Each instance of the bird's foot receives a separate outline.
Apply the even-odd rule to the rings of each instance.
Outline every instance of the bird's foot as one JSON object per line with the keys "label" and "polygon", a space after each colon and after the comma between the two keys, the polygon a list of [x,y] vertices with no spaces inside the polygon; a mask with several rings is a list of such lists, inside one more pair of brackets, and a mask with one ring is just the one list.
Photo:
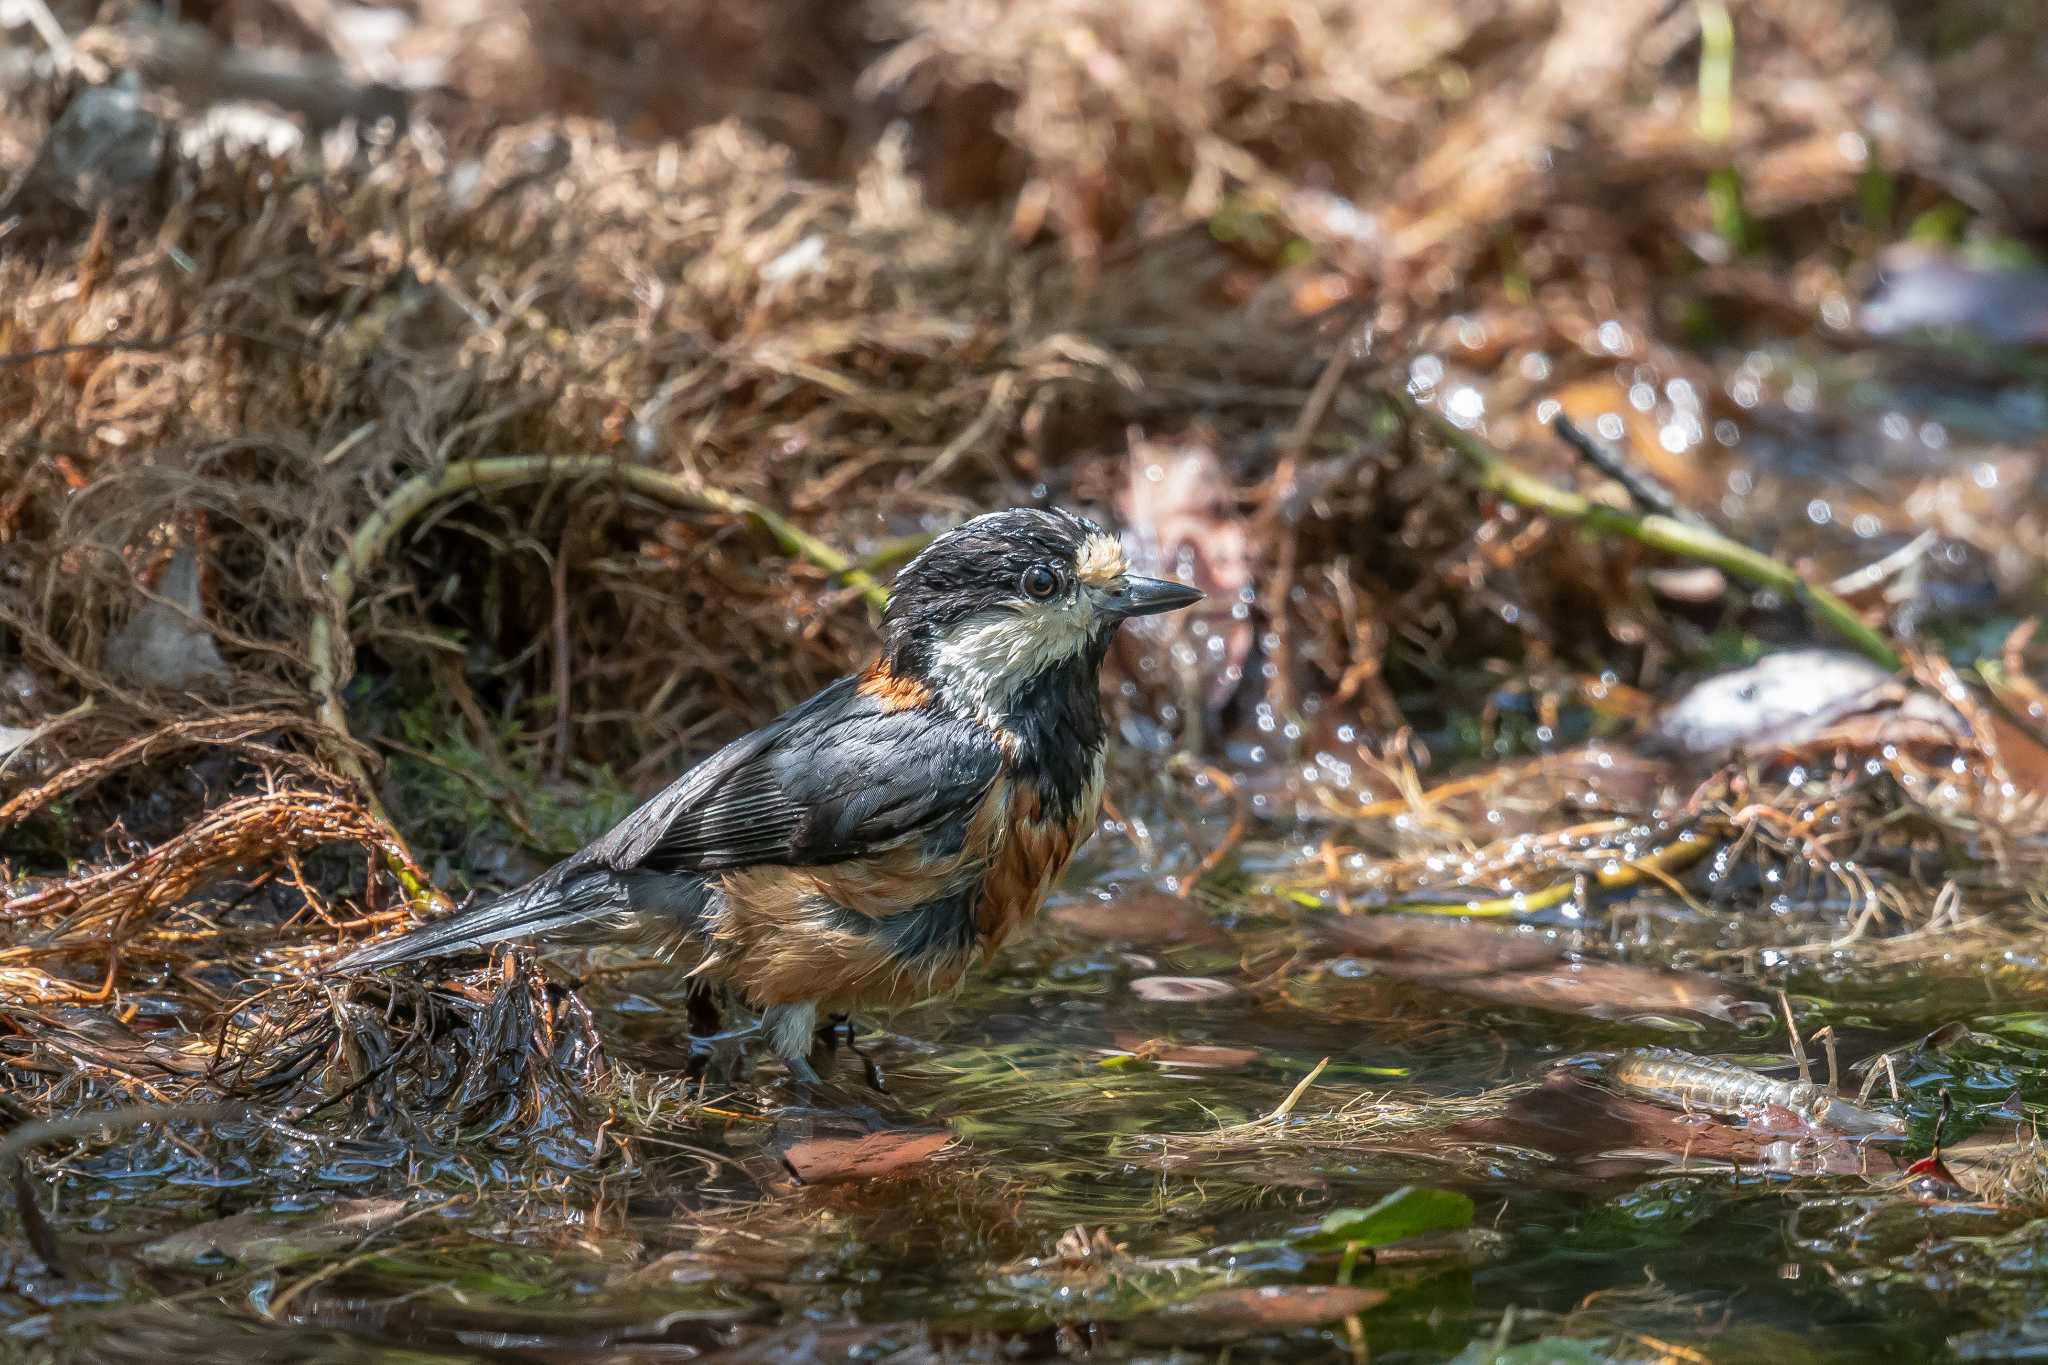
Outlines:
{"label": "bird's foot", "polygon": [[[829,1054],[826,1074],[812,1063],[814,1044],[834,1028],[816,1029],[816,1008],[808,1005],[772,1006],[756,1021],[714,1033],[692,1035],[689,1039],[690,1057],[687,1074],[706,1095],[715,1087],[737,1088],[747,1082],[754,1049],[765,1042],[784,1064],[796,1114],[810,1113],[856,1119],[872,1129],[886,1125],[882,1115],[859,1093],[850,1091],[829,1078]],[[888,1094],[880,1068],[854,1041],[850,1024],[845,1030],[850,1049],[863,1061],[867,1086],[876,1093]]]}
{"label": "bird's foot", "polygon": [[850,1052],[861,1061],[867,1086],[877,1094],[889,1095],[886,1076],[879,1063],[872,1054],[860,1045],[856,1023],[850,1015],[836,1014],[831,1016],[827,1025],[819,1030],[817,1036],[834,1053],[842,1040]]}
{"label": "bird's foot", "polygon": [[758,1023],[709,1034],[689,1036],[690,1057],[685,1075],[707,1094],[715,1086],[730,1088],[743,1084],[748,1074],[751,1048],[763,1039],[762,1031]]}

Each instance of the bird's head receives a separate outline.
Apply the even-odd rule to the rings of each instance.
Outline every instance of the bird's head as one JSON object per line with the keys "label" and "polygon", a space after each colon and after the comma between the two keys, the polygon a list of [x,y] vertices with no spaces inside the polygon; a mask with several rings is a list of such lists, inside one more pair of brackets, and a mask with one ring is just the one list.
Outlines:
{"label": "bird's head", "polygon": [[1004,715],[1018,695],[1047,673],[1078,666],[1094,673],[1118,624],[1129,618],[1181,609],[1203,598],[1202,592],[1182,584],[1129,574],[1117,537],[1096,524],[1071,512],[1016,509],[982,515],[938,537],[901,570],[885,611],[883,659],[892,673],[927,683],[956,703]]}

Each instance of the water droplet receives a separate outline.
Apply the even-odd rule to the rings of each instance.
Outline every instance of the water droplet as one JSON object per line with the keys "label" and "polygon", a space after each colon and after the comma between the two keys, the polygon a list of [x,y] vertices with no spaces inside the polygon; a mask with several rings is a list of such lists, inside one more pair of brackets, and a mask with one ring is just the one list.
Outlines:
{"label": "water droplet", "polygon": [[1485,411],[1484,399],[1477,389],[1465,385],[1454,391],[1446,401],[1445,411],[1450,420],[1461,428],[1470,428],[1483,418]]}

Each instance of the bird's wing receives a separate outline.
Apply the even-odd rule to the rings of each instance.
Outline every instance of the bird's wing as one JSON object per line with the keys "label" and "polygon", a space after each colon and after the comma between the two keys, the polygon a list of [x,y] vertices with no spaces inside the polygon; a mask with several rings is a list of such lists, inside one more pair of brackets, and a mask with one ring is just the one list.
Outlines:
{"label": "bird's wing", "polygon": [[841,861],[923,830],[970,807],[1000,773],[1002,758],[992,736],[974,722],[927,708],[889,710],[844,679],[757,732],[741,738],[687,773],[612,830],[575,861],[620,871],[707,872],[758,864],[819,865]]}

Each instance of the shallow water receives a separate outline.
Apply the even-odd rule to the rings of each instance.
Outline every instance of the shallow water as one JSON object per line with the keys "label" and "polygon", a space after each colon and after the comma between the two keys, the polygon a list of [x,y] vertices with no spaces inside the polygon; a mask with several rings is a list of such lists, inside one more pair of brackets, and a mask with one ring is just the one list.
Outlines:
{"label": "shallow water", "polygon": [[[1032,1358],[1090,1350],[1096,1358],[1264,1358],[1481,1359],[1560,1360],[1860,1361],[1874,1353],[2004,1355],[2010,1333],[2048,1332],[2048,1222],[2009,1202],[1906,1181],[1897,1170],[1820,1174],[1823,1142],[1793,1134],[1764,1162],[1688,1153],[1706,1121],[1673,1112],[1660,1149],[1601,1135],[1598,1106],[1570,1141],[1532,1121],[1517,1133],[1454,1126],[1503,1113],[1501,1090],[1586,1068],[1586,1055],[1646,1044],[1734,1058],[1789,1078],[1785,1028],[1756,982],[1723,978],[1761,1003],[1730,1020],[1673,1013],[1607,1020],[1480,1000],[1436,981],[1394,979],[1371,961],[1316,942],[1322,912],[1240,890],[1185,899],[1137,883],[1130,843],[1108,835],[1043,921],[955,998],[896,1014],[857,1042],[886,1077],[887,1095],[869,1089],[862,1058],[841,1046],[831,1057],[834,1092],[809,1112],[789,1106],[770,1064],[701,1107],[668,1097],[616,1129],[642,1133],[594,1160],[574,1142],[492,1148],[484,1121],[438,1166],[390,1141],[284,1143],[247,1124],[192,1152],[149,1132],[59,1170],[53,1215],[71,1273],[52,1277],[24,1246],[10,1251],[5,1333],[25,1352],[139,1360],[170,1340],[334,1358],[591,1360]],[[1958,1109],[1952,1137],[2048,1100],[2048,972],[1997,955],[1892,973],[1831,963],[1786,975],[1805,1034],[1833,1023],[1846,1061],[1910,1043],[1937,1023],[1969,1021],[1967,1040],[1898,1064],[1912,1157],[1925,1152],[1944,1086]],[[1341,1252],[1297,1246],[1334,1209],[1367,1207],[1403,1186],[1458,1191],[1473,1200],[1472,1222],[1358,1257],[1349,1283],[1385,1295],[1349,1321],[1292,1322],[1302,1291],[1345,1276]],[[612,1054],[650,1078],[681,1065],[678,983],[645,971],[596,979],[585,991]],[[895,1170],[833,1171],[829,1143],[908,1128],[949,1134]],[[331,1226],[336,1200],[398,1200],[353,1225]],[[1212,1290],[1288,1286],[1280,1297],[1218,1305]],[[212,1243],[169,1234],[230,1216]],[[1270,1116],[1327,1059],[1285,1117]]]}

